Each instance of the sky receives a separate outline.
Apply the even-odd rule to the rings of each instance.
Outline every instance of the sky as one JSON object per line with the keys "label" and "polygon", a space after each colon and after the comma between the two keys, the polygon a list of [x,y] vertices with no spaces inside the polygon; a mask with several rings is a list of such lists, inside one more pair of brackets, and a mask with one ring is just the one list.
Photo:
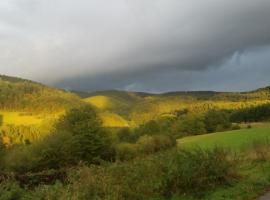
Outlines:
{"label": "sky", "polygon": [[89,91],[113,89],[154,92],[197,90],[236,91],[246,91],[270,85],[270,0],[119,0],[6,0],[0,2],[0,74],[20,77],[67,89]]}

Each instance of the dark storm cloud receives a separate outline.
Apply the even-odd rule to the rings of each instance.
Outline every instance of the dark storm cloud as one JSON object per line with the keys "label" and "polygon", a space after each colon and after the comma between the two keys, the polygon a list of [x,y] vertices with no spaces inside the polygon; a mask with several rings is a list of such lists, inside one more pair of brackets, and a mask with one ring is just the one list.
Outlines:
{"label": "dark storm cloud", "polygon": [[[0,69],[1,73],[21,76],[69,88],[93,90],[115,88],[142,90],[161,91],[173,89],[197,89],[212,88],[212,84],[218,81],[224,82],[217,88],[222,89],[234,81],[236,72],[240,74],[253,74],[257,69],[264,70],[259,79],[265,79],[265,74],[269,74],[268,66],[260,61],[258,56],[253,57],[256,66],[248,67],[234,60],[234,64],[230,63],[233,55],[238,55],[248,60],[245,55],[252,55],[256,52],[270,53],[262,48],[270,45],[270,0],[264,0],[143,0],[93,0],[89,1],[83,0],[74,1],[70,0],[11,0],[0,2]],[[248,83],[242,86],[238,84],[239,89],[256,86]],[[237,76],[243,82],[245,78]]]}

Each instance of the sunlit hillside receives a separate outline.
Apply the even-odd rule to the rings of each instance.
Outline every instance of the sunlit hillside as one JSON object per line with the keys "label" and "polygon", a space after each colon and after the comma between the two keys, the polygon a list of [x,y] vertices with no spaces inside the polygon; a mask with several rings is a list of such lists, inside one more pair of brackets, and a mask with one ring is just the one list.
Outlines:
{"label": "sunlit hillside", "polygon": [[108,111],[119,115],[130,123],[135,126],[139,125],[151,120],[161,118],[165,115],[173,116],[177,111],[187,109],[191,112],[204,112],[210,109],[216,108],[217,109],[239,109],[270,103],[269,96],[270,96],[270,92],[269,88],[263,88],[255,91],[238,93],[226,92],[173,92],[161,94],[140,93],[120,91],[109,91],[97,92],[89,94],[89,97],[84,100],[102,111]]}
{"label": "sunlit hillside", "polygon": [[72,107],[82,105],[83,103],[78,96],[72,93],[62,90],[49,87],[38,83],[23,79],[5,76],[0,76],[0,110],[13,111],[22,111],[34,113],[57,113]]}
{"label": "sunlit hillside", "polygon": [[45,135],[50,133],[50,130],[55,120],[67,110],[73,107],[77,107],[86,104],[78,96],[72,93],[62,90],[50,87],[31,81],[14,77],[0,76],[0,111],[1,121],[0,125],[1,135],[5,137],[6,141],[10,141],[12,143],[23,143],[27,141],[33,141],[43,137]]}
{"label": "sunlit hillside", "polygon": [[103,91],[91,93],[81,92],[70,92],[46,86],[32,81],[6,76],[0,76],[0,112],[2,125],[1,129],[4,130],[5,136],[10,136],[14,141],[19,137],[21,141],[29,140],[32,141],[49,133],[54,121],[71,108],[89,104],[94,107],[101,120],[104,127],[135,127],[153,120],[163,119],[163,117],[170,118],[174,118],[180,110],[187,110],[191,113],[203,113],[210,109],[240,109],[270,103],[269,97],[270,91],[268,87],[249,92],[238,93],[210,92],[173,92],[161,94],[154,94],[138,92],[116,91],[118,90]]}

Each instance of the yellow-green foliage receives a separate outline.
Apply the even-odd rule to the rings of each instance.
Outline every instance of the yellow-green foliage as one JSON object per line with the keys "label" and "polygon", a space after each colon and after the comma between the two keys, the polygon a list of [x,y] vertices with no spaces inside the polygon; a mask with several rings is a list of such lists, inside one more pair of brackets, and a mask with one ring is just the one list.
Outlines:
{"label": "yellow-green foliage", "polygon": [[5,111],[1,112],[0,110],[0,115],[4,116],[3,117],[3,125],[9,125],[7,124],[18,125],[29,125],[40,124],[43,120],[42,116],[38,115],[28,115],[27,113],[17,112],[11,112]]}
{"label": "yellow-green foliage", "polygon": [[101,119],[104,127],[129,127],[129,125],[127,121],[120,116],[116,114],[108,112],[103,112],[98,114]]}
{"label": "yellow-green foliage", "polygon": [[34,82],[22,79],[14,78],[15,77],[0,76],[0,109],[8,111],[20,111],[36,113],[54,113],[61,112],[66,109],[85,104],[78,96],[69,92],[50,87]]}
{"label": "yellow-green foliage", "polygon": [[83,100],[88,103],[89,103],[94,106],[100,109],[110,109],[113,105],[112,99],[108,97],[104,96],[93,96],[95,97],[90,97]]}

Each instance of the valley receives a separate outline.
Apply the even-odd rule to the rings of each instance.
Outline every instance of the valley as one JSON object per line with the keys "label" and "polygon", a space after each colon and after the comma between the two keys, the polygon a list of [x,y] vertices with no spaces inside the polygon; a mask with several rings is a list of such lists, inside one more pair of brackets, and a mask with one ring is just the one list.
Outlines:
{"label": "valley", "polygon": [[[270,87],[248,92],[174,92],[159,94],[112,90],[89,93],[85,92],[67,91],[50,87],[31,81],[13,77],[1,76],[0,83],[0,135],[1,139],[0,152],[1,168],[0,179],[0,198],[5,199],[42,199],[127,199],[154,199],[177,199],[181,200],[206,199],[253,199],[258,196],[266,189],[270,187],[270,175],[268,171],[270,164]],[[135,193],[131,188],[136,185]],[[189,184],[196,185],[193,189]],[[252,192],[246,193],[252,187]]]}

